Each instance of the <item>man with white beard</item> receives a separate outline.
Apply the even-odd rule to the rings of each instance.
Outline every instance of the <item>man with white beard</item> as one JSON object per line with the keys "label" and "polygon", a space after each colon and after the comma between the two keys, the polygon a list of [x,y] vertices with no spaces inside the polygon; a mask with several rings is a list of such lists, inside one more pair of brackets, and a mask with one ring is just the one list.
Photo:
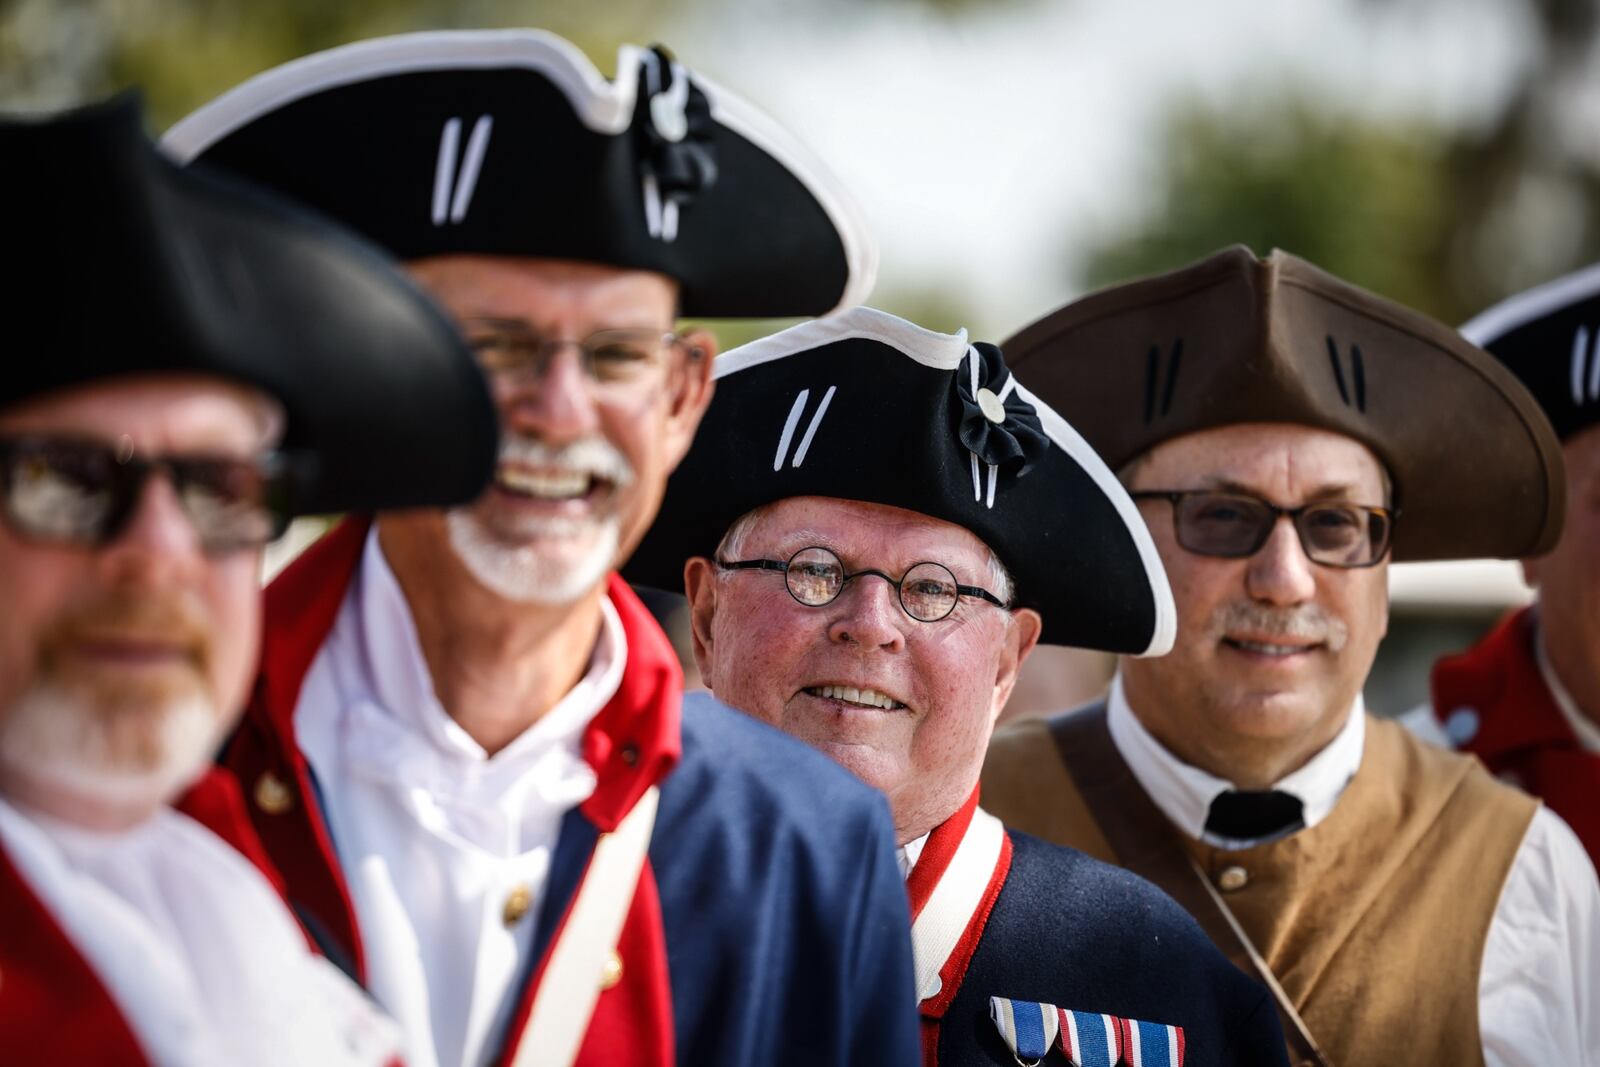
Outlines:
{"label": "man with white beard", "polygon": [[[440,313],[373,250],[254,191],[174,167],[143,134],[136,104],[126,99],[50,118],[0,120],[0,196],[27,207],[8,226],[8,249],[29,268],[8,281],[10,358],[0,386],[0,900],[0,1058],[17,1063],[392,1064],[402,1035],[333,965],[315,955],[274,885],[233,778],[208,766],[243,705],[258,651],[260,550],[294,514],[350,507],[440,505],[472,497],[490,475],[493,434],[419,432],[399,411],[433,426],[489,417],[489,399],[467,351]],[[406,470],[406,478],[361,473],[382,455]]]}
{"label": "man with white beard", "polygon": [[624,49],[609,83],[567,42],[533,31],[415,34],[354,44],[264,73],[182,121],[166,139],[178,156],[229,166],[345,221],[391,249],[458,320],[491,383],[504,439],[494,485],[468,508],[352,518],[311,549],[268,589],[262,680],[226,761],[253,791],[256,823],[310,929],[405,1027],[414,1064],[910,1063],[918,1055],[906,908],[885,801],[821,756],[720,706],[681,710],[681,674],[668,642],[613,570],[643,535],[710,399],[713,340],[705,331],[671,332],[677,316],[812,316],[861,298],[874,257],[834,181],[767,118],[657,50]]}

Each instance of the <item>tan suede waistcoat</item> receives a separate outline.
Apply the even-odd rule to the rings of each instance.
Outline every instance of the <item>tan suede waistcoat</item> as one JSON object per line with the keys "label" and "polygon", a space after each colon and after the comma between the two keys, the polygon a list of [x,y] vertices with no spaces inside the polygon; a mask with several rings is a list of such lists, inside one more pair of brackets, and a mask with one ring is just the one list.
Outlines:
{"label": "tan suede waistcoat", "polygon": [[[1538,802],[1493,780],[1474,759],[1422,744],[1395,723],[1369,718],[1362,763],[1331,814],[1313,828],[1265,845],[1229,853],[1184,837],[1184,847],[1225,891],[1224,899],[1269,965],[1330,1062],[1337,1065],[1412,1063],[1482,1065],[1478,1021],[1478,982],[1486,937],[1503,887]],[[1115,862],[1104,836],[1066,772],[1044,721],[1032,719],[996,733],[981,779],[983,805],[1008,825]]]}

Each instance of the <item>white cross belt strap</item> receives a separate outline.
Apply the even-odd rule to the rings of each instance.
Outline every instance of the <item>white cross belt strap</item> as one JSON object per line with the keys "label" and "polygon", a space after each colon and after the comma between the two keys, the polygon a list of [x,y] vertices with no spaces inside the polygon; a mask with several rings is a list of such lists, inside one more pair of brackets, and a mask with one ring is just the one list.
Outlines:
{"label": "white cross belt strap", "polygon": [[940,973],[960,942],[982,901],[1000,860],[1005,832],[999,820],[978,807],[948,867],[913,924],[912,938],[918,999],[927,1000],[941,993]]}
{"label": "white cross belt strap", "polygon": [[523,1030],[513,1063],[517,1067],[569,1067],[576,1059],[600,992],[604,967],[615,948],[635,893],[651,837],[659,800],[659,789],[653,786],[642,795],[614,832],[602,835],[535,994],[528,1024]]}

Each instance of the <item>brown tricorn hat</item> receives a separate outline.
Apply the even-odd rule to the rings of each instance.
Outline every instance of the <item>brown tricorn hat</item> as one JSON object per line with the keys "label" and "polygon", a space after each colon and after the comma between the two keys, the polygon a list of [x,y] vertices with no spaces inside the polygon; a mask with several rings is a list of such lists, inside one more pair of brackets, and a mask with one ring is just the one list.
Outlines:
{"label": "brown tricorn hat", "polygon": [[1438,322],[1331,276],[1297,257],[1276,250],[1263,260],[1237,245],[1180,270],[1098,291],[1028,326],[1002,345],[1009,364],[1034,393],[1066,417],[1114,470],[1170,438],[1223,425],[1258,422],[1296,423],[1330,430],[1361,441],[1383,462],[1394,484],[1397,519],[1392,554],[1399,561],[1536,556],[1554,547],[1566,506],[1559,442],[1535,400],[1497,360]]}

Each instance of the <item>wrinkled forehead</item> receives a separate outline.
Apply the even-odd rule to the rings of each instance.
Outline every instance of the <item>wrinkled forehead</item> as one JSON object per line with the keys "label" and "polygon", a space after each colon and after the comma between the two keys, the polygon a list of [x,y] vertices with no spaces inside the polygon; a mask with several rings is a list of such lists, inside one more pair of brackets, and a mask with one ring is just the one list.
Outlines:
{"label": "wrinkled forehead", "polygon": [[543,258],[462,254],[411,260],[404,265],[411,276],[458,318],[500,318],[546,329],[658,326],[669,329],[676,316],[679,283],[662,273],[586,262]]}
{"label": "wrinkled forehead", "polygon": [[1130,490],[1211,488],[1249,490],[1285,504],[1320,496],[1347,495],[1375,501],[1389,496],[1390,478],[1379,458],[1361,441],[1336,432],[1298,424],[1280,423],[1241,423],[1199,431],[1166,440],[1128,463],[1120,474]]}
{"label": "wrinkled forehead", "polygon": [[32,434],[74,436],[115,442],[126,436],[138,452],[171,453],[190,451],[254,452],[274,445],[282,431],[284,416],[280,403],[264,392],[239,382],[208,375],[166,374],[133,376],[71,387],[35,397],[0,409],[0,435]]}
{"label": "wrinkled forehead", "polygon": [[769,504],[749,515],[744,547],[783,557],[803,547],[818,545],[833,550],[850,566],[901,567],[925,560],[941,562],[957,571],[981,572],[991,554],[985,543],[964,527],[921,513],[886,505],[836,498],[808,496],[788,498]]}

